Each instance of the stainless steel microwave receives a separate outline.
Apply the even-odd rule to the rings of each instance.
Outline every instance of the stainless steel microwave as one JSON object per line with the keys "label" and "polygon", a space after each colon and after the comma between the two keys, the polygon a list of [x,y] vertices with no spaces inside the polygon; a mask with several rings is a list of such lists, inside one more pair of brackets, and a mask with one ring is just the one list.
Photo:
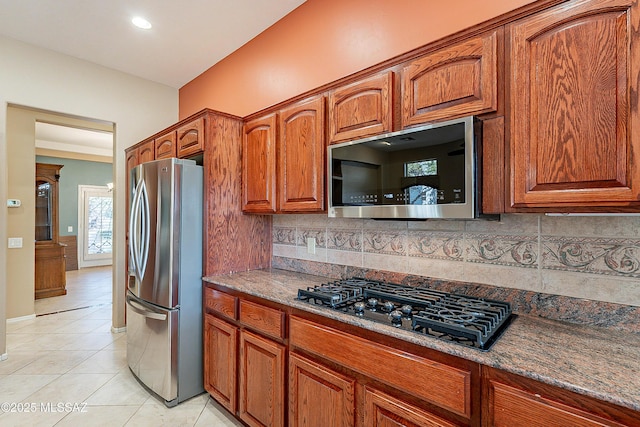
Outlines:
{"label": "stainless steel microwave", "polygon": [[328,217],[395,219],[418,219],[441,218],[470,219],[479,217],[479,182],[481,130],[480,121],[471,117],[457,119],[328,146]]}

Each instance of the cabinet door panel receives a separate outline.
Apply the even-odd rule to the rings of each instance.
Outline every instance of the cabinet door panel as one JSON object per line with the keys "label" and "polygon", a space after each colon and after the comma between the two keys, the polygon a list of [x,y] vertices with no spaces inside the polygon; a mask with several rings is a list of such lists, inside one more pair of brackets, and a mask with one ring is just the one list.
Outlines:
{"label": "cabinet door panel", "polygon": [[418,408],[394,398],[379,391],[366,387],[365,394],[364,426],[369,427],[453,427],[457,425],[452,423]]}
{"label": "cabinet door panel", "polygon": [[155,145],[153,139],[141,145],[138,149],[138,160],[140,164],[146,162],[155,160]]}
{"label": "cabinet door panel", "polygon": [[490,384],[492,396],[491,402],[492,406],[490,410],[491,416],[491,425],[497,427],[540,427],[557,426],[590,427],[617,426],[622,427],[623,425],[616,422],[604,419],[572,407],[545,399],[539,395],[521,390],[492,380]]}
{"label": "cabinet door panel", "polygon": [[510,103],[512,206],[582,206],[625,205],[640,199],[640,170],[632,160],[640,151],[640,138],[632,137],[632,130],[639,126],[638,99],[630,99],[629,94],[637,91],[640,68],[640,51],[634,31],[640,24],[638,6],[630,0],[597,1],[593,0],[555,7],[513,23],[508,28],[512,63],[509,75]]}
{"label": "cabinet door panel", "polygon": [[279,211],[285,212],[312,211],[322,211],[324,207],[324,177],[325,151],[326,147],[324,127],[325,105],[323,96],[305,102],[280,111],[280,136],[278,150],[278,187],[280,198]]}
{"label": "cabinet door panel", "polygon": [[204,145],[205,137],[204,133],[205,127],[205,120],[203,116],[182,126],[177,129],[177,151],[178,157],[183,158],[197,154],[204,151]]}
{"label": "cabinet door panel", "polygon": [[354,426],[355,418],[355,380],[340,374],[296,354],[290,354],[289,367],[289,427],[347,427]]}
{"label": "cabinet door panel", "polygon": [[204,342],[204,387],[218,402],[232,413],[236,413],[236,397],[237,337],[238,333],[236,327],[209,315],[205,315]]}
{"label": "cabinet door panel", "polygon": [[333,91],[329,95],[329,143],[334,143],[392,131],[393,117],[393,72],[387,72]]}
{"label": "cabinet door panel", "polygon": [[250,426],[282,426],[284,422],[284,375],[285,347],[254,334],[243,330],[240,335],[240,393],[239,412],[240,418]]}
{"label": "cabinet door panel", "polygon": [[176,147],[176,132],[172,131],[167,134],[162,136],[155,139],[155,158],[158,159],[176,157],[177,152]]}
{"label": "cabinet door panel", "polygon": [[402,127],[433,121],[497,110],[497,31],[483,36],[470,39],[427,55],[412,62],[404,68],[402,79]]}
{"label": "cabinet door panel", "polygon": [[248,122],[244,125],[243,136],[242,165],[242,181],[243,211],[253,213],[276,213],[276,201],[275,197],[276,185],[275,169],[276,165],[276,114],[271,115]]}

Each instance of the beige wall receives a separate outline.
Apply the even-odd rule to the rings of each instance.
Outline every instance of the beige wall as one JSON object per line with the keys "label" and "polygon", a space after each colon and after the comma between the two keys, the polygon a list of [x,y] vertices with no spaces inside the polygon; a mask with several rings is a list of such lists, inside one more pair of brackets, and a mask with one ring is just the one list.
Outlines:
{"label": "beige wall", "polygon": [[[16,198],[15,191],[26,201],[33,196],[33,183],[35,155],[35,139],[26,135],[27,119],[8,111],[8,105],[22,106],[59,113],[71,117],[82,117],[114,123],[114,153],[115,215],[114,238],[117,243],[114,249],[114,327],[124,326],[124,227],[125,209],[124,204],[125,148],[178,120],[178,90],[74,58],[38,48],[0,36],[0,56],[3,60],[0,69],[0,201],[3,205],[0,209],[0,355],[6,353],[6,327],[4,319],[33,315],[33,242],[33,213],[25,208],[11,211],[5,207],[7,197]],[[6,250],[8,236],[23,237],[25,246],[21,249]],[[22,194],[29,195],[25,200]]]}
{"label": "beige wall", "polygon": [[23,245],[22,249],[12,249],[7,251],[7,286],[7,319],[17,318],[34,313],[34,255],[35,247],[34,238],[35,208],[34,189],[35,161],[29,162],[16,161],[19,159],[35,159],[35,122],[42,121],[75,127],[107,131],[113,131],[114,124],[53,114],[35,109],[9,105],[7,109],[7,159],[9,160],[8,197],[21,200],[21,207],[8,209],[7,226],[9,237],[23,237]]}

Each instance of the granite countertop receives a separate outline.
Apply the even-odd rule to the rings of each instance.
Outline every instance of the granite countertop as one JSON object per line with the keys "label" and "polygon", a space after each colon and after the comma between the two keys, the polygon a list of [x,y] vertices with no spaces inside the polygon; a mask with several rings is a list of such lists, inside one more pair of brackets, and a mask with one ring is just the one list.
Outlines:
{"label": "granite countertop", "polygon": [[265,269],[203,278],[204,281],[216,284],[251,295],[391,336],[422,346],[483,364],[635,410],[640,411],[640,335],[550,320],[538,317],[518,315],[489,351],[482,351],[407,331],[296,300],[297,289],[325,283],[328,278],[276,269]]}

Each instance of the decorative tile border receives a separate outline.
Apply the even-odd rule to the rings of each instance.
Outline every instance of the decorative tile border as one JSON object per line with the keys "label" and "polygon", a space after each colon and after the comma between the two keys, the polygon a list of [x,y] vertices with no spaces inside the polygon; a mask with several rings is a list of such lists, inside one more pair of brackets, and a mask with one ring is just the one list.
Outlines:
{"label": "decorative tile border", "polygon": [[470,262],[481,263],[529,268],[537,268],[539,263],[538,244],[538,240],[536,236],[516,236],[498,235],[470,234],[466,236],[466,261]]}
{"label": "decorative tile border", "polygon": [[391,231],[387,232],[383,232],[375,230],[365,230],[363,233],[363,248],[364,252],[381,254],[396,255],[406,255],[406,232],[397,232]]}
{"label": "decorative tile border", "polygon": [[316,228],[306,228],[298,230],[297,246],[307,246],[307,238],[316,238],[316,247],[326,247],[326,232],[324,228],[320,229]]}
{"label": "decorative tile border", "polygon": [[359,252],[362,251],[362,231],[342,230],[328,230],[327,235],[327,248],[330,249],[350,251],[355,251]]}
{"label": "decorative tile border", "polygon": [[274,225],[272,233],[272,241],[274,244],[289,245],[296,245],[296,227],[275,227]]}
{"label": "decorative tile border", "polygon": [[463,249],[464,245],[463,234],[455,232],[438,232],[416,231],[408,234],[408,255],[411,257],[417,257],[435,259],[443,259],[457,261],[463,261],[464,250]]}
{"label": "decorative tile border", "polygon": [[624,239],[571,238],[561,237],[543,237],[542,242],[542,265],[545,269],[570,271],[629,277],[640,277],[640,240]]}

